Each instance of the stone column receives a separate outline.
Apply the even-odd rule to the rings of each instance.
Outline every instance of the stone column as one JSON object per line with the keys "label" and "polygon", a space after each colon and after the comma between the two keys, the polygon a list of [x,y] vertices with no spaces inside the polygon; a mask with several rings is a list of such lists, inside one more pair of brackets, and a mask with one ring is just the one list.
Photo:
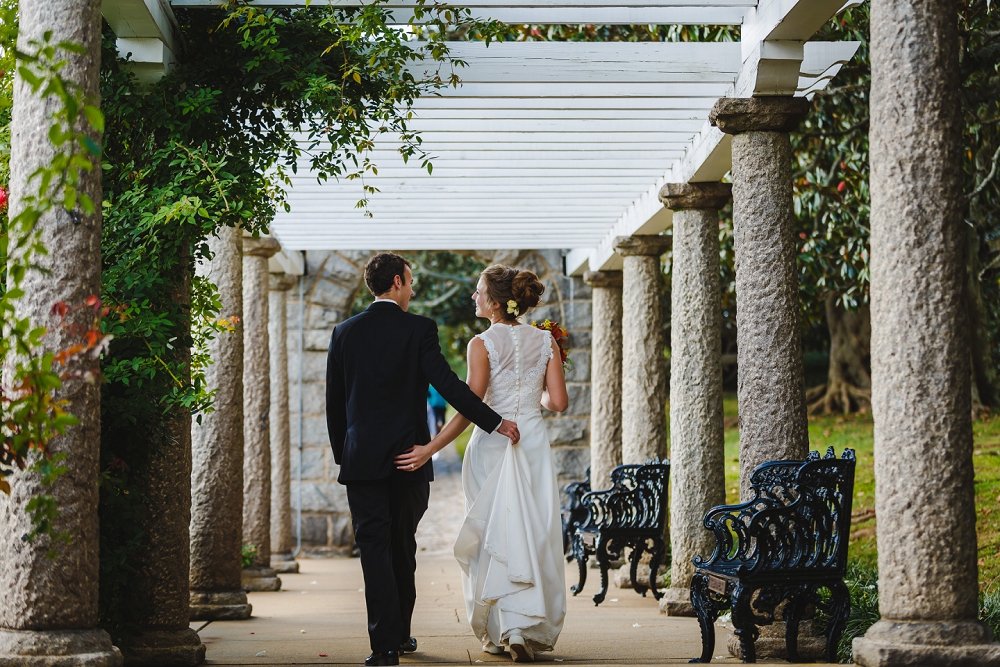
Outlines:
{"label": "stone column", "polygon": [[618,271],[588,272],[584,276],[584,281],[592,287],[592,331],[590,453],[591,489],[609,489],[611,471],[622,462],[622,273]]}
{"label": "stone column", "polygon": [[293,559],[294,540],[290,499],[290,431],[286,310],[287,291],[298,283],[295,275],[271,273],[269,280],[269,310],[268,329],[270,353],[270,418],[271,476],[271,513],[270,536],[272,552],[270,558],[271,567],[278,573],[297,573],[300,565]]}
{"label": "stone column", "polygon": [[659,607],[670,616],[695,616],[690,600],[690,587],[694,569],[692,559],[698,555],[708,557],[714,549],[714,535],[703,526],[704,515],[713,507],[725,503],[724,452],[721,356],[721,303],[718,226],[718,212],[730,199],[732,186],[720,183],[666,184],[660,192],[660,198],[667,208],[674,210],[671,298],[670,443],[670,498],[671,588],[666,591]]}
{"label": "stone column", "polygon": [[958,91],[961,78],[954,2],[942,0],[879,0],[872,6],[871,233],[872,403],[874,422],[880,621],[853,642],[854,662],[865,667],[897,665],[999,665],[1000,648],[988,627],[978,619],[977,544],[972,453],[971,394],[967,323],[962,304],[964,213],[961,126]]}
{"label": "stone column", "polygon": [[750,472],[762,462],[783,459],[804,459],[808,451],[808,438],[801,342],[791,169],[792,155],[788,133],[808,112],[809,102],[802,97],[720,98],[710,113],[710,121],[732,137],[732,179],[737,308],[738,397],[740,420],[740,461],[741,497],[747,498]]}
{"label": "stone column", "polygon": [[[100,434],[100,386],[81,377],[70,377],[55,394],[80,421],[49,443],[53,454],[66,454],[66,471],[51,488],[44,489],[35,474],[17,471],[8,478],[11,494],[0,494],[0,665],[28,665],[117,667],[123,660],[105,631],[97,628],[99,559],[98,494]],[[22,284],[26,296],[15,301],[16,317],[29,317],[33,325],[51,328],[43,341],[45,350],[60,351],[79,341],[66,329],[52,326],[51,309],[57,301],[81,307],[89,296],[101,294],[101,177],[99,168],[81,175],[80,189],[98,203],[95,214],[72,216],[57,205],[37,222],[49,254],[33,259],[50,272],[29,271]],[[64,40],[83,46],[85,54],[59,53],[68,62],[59,74],[78,85],[97,104],[101,38],[101,0],[52,0],[51,2],[21,2],[18,47],[29,54],[36,50],[28,40],[42,40],[43,31],[53,30],[52,45]],[[14,103],[11,136],[10,214],[12,218],[24,209],[24,198],[37,195],[38,181],[28,182],[29,176],[42,166],[48,166],[55,152],[47,136],[51,114],[58,108],[53,97],[43,102],[19,76],[14,82]],[[71,546],[42,536],[29,543],[19,538],[32,529],[25,505],[42,492],[54,497],[60,512],[53,530],[71,535]],[[67,371],[84,375],[98,372],[98,361],[87,354],[71,364]],[[93,311],[83,307],[70,316],[73,321],[88,328],[93,325]],[[59,557],[47,558],[48,550],[54,549]],[[91,136],[99,143],[99,133]]]}
{"label": "stone column", "polygon": [[213,363],[206,370],[206,390],[215,392],[214,411],[201,416],[201,423],[192,426],[192,482],[190,595],[192,620],[237,620],[249,618],[252,609],[242,588],[241,573],[243,462],[243,370],[242,229],[222,226],[207,240],[214,259],[197,267],[195,271],[217,287],[222,303],[220,318],[236,318],[234,332],[217,334],[207,345]]}
{"label": "stone column", "polygon": [[243,589],[250,591],[277,591],[282,583],[270,565],[271,460],[270,443],[270,356],[268,329],[269,284],[268,259],[281,249],[277,239],[266,237],[255,238],[245,237],[243,241],[243,298],[244,320],[243,338],[244,348],[243,371],[244,388],[243,397],[244,466],[243,471],[243,543],[256,547],[256,556],[251,566],[243,568],[242,577]]}
{"label": "stone column", "polygon": [[[131,593],[141,600],[139,618],[133,619],[140,631],[121,645],[126,665],[154,667],[193,667],[204,662],[206,648],[190,625],[190,562],[191,472],[192,467],[191,438],[192,419],[189,410],[177,407],[163,435],[152,448],[149,464],[142,481],[144,491],[149,500],[148,513],[142,520],[143,528],[149,537],[148,547],[143,554],[140,575],[142,586]],[[183,306],[184,317],[189,319],[191,299],[191,278],[188,257],[182,262],[174,300]],[[190,349],[176,349],[177,361],[190,362]],[[190,333],[190,319],[182,323],[185,331]]]}
{"label": "stone column", "polygon": [[616,238],[615,249],[623,258],[623,321],[628,322],[622,332],[623,349],[622,360],[622,464],[644,463],[649,459],[666,456],[666,376],[662,324],[660,255],[670,247],[670,237],[651,235]]}

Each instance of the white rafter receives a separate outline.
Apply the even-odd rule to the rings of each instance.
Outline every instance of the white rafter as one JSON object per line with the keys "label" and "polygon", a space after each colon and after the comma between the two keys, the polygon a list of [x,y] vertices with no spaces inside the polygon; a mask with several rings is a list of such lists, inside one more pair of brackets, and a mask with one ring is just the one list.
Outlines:
{"label": "white rafter", "polygon": [[[547,0],[467,0],[475,15],[513,23],[741,25],[741,43],[583,43],[577,42],[451,43],[452,54],[470,65],[456,70],[463,84],[416,100],[411,128],[420,132],[424,147],[434,159],[431,176],[414,159],[405,165],[398,154],[399,138],[389,133],[379,135],[371,156],[379,170],[364,181],[380,190],[369,201],[370,218],[355,206],[364,195],[360,180],[318,182],[302,161],[288,193],[291,212],[278,214],[272,229],[286,249],[363,249],[393,247],[404,249],[557,248],[567,250],[568,272],[618,267],[612,244],[615,236],[660,232],[670,225],[671,215],[657,200],[658,189],[668,181],[717,181],[731,166],[729,138],[707,123],[708,112],[719,97],[779,94],[807,95],[826,86],[857,49],[857,43],[809,43],[812,34],[845,4],[843,0]],[[170,8],[219,6],[221,0],[102,0],[106,17],[127,32],[126,13],[133,24],[156,28],[154,15]],[[412,16],[413,0],[388,0],[385,4],[402,23]],[[257,6],[302,7],[306,0],[256,0]],[[359,5],[363,0],[314,0],[313,4]],[[415,64],[410,69],[419,77],[437,64]],[[147,21],[142,17],[142,6],[151,10]]]}

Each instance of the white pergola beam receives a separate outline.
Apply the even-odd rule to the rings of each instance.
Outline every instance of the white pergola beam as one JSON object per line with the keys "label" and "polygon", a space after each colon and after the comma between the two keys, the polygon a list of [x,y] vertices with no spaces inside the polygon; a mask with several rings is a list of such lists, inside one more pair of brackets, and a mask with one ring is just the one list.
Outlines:
{"label": "white pergola beam", "polygon": [[117,50],[122,57],[131,55],[131,69],[141,81],[156,81],[168,72],[176,60],[172,11],[165,0],[102,0],[102,14],[117,37]]}
{"label": "white pergola beam", "polygon": [[[395,247],[409,249],[534,247],[575,249],[567,255],[567,269],[615,268],[619,261],[611,246],[616,235],[655,234],[671,225],[671,214],[658,203],[658,190],[666,181],[715,181],[730,169],[729,138],[706,123],[707,113],[718,97],[775,94],[807,95],[823,87],[853,55],[858,45],[838,43],[809,44],[805,41],[844,4],[844,0],[671,0],[655,4],[645,0],[567,0],[571,6],[540,0],[471,0],[474,15],[513,23],[742,24],[742,43],[564,43],[553,42],[451,43],[452,55],[470,66],[455,69],[463,83],[416,100],[410,129],[418,131],[434,164],[433,176],[420,168],[419,159],[402,164],[397,135],[376,133],[378,148],[370,153],[379,175],[367,174],[363,182],[381,190],[369,199],[370,219],[354,206],[364,195],[360,182],[333,179],[320,185],[307,170],[292,176],[291,214],[280,213],[273,227],[287,248],[382,248],[389,237]],[[122,40],[157,40],[158,36],[141,34],[123,18],[126,9],[137,14],[136,24],[158,16],[167,21],[170,7],[218,7],[222,0],[104,0],[105,15]],[[412,17],[412,0],[390,0],[385,6],[402,22]],[[146,61],[160,56],[143,41],[132,41],[130,46]],[[305,0],[258,0],[257,6],[303,7]],[[418,63],[410,68],[417,77],[438,69],[438,63]],[[166,44],[172,27],[152,20]],[[358,6],[362,0],[332,0],[340,6]]]}
{"label": "white pergola beam", "polygon": [[[462,4],[478,18],[488,18],[510,24],[594,24],[617,25],[738,25],[743,23],[746,15],[756,3],[751,0],[721,0],[717,2],[702,0],[667,0],[661,3],[653,3],[648,0],[581,0],[565,4],[559,4],[537,0],[471,0],[471,4]],[[412,20],[414,3],[403,0],[392,0],[384,5],[395,21],[404,24]],[[254,0],[248,4],[260,7],[296,8],[305,6],[305,0]],[[208,8],[220,6],[222,0],[171,0],[171,6]],[[344,7],[358,7],[362,0],[314,0],[313,6],[329,4]]]}

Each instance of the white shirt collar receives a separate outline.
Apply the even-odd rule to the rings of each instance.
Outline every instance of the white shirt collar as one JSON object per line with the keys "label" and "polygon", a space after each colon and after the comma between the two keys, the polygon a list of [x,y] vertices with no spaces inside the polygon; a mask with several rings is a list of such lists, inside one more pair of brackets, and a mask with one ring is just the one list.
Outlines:
{"label": "white shirt collar", "polygon": [[392,303],[398,307],[398,303],[391,299],[387,298],[376,298],[373,303],[385,302]]}

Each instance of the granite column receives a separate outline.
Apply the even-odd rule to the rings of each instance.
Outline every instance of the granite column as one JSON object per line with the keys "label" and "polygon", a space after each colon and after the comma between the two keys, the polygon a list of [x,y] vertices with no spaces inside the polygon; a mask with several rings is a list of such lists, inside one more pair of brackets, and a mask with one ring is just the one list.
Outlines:
{"label": "granite column", "polygon": [[190,595],[192,620],[237,620],[249,618],[252,609],[242,588],[241,569],[244,440],[243,431],[243,299],[242,229],[223,226],[207,240],[214,259],[196,266],[196,272],[217,287],[222,304],[220,319],[228,322],[229,331],[218,333],[206,344],[213,363],[206,368],[206,390],[215,392],[214,411],[201,416],[200,424],[192,425],[192,478]]}
{"label": "granite column", "polygon": [[243,589],[250,591],[274,591],[280,589],[281,582],[270,565],[271,497],[270,404],[270,351],[268,330],[269,292],[268,259],[280,250],[280,245],[276,239],[268,237],[253,238],[248,236],[243,239],[243,308],[244,312],[243,405],[244,462],[243,475],[243,543],[254,548],[254,560],[242,573]]}
{"label": "granite column", "polygon": [[[147,515],[142,519],[143,529],[148,536],[148,545],[143,554],[139,577],[142,585],[132,593],[141,601],[138,617],[133,620],[140,631],[121,644],[126,666],[161,667],[193,667],[204,662],[206,648],[190,625],[190,542],[192,449],[191,444],[191,413],[181,406],[175,406],[161,438],[151,438],[150,458],[142,480],[144,494],[149,500]],[[188,256],[181,263],[173,300],[182,307],[183,329],[190,333],[191,279]],[[190,349],[175,349],[176,360],[184,363],[184,377],[189,377]]]}
{"label": "granite column", "polygon": [[725,98],[718,100],[710,114],[710,121],[732,136],[732,181],[737,310],[738,399],[740,426],[740,462],[741,498],[747,498],[750,473],[762,462],[784,459],[803,460],[809,450],[801,339],[792,193],[792,152],[788,134],[808,112],[810,102],[804,98],[762,97],[758,98]]}
{"label": "granite column", "polygon": [[704,516],[712,507],[725,504],[724,449],[721,358],[721,308],[718,211],[727,204],[731,196],[731,185],[719,183],[670,183],[661,188],[660,199],[673,212],[672,280],[671,285],[670,456],[670,498],[671,584],[659,606],[670,616],[695,616],[690,600],[690,587],[694,569],[692,560],[697,554],[707,558],[714,550],[714,537],[703,525]]}
{"label": "granite column", "polygon": [[616,238],[615,249],[623,258],[623,286],[622,291],[623,321],[630,323],[622,329],[622,464],[642,464],[648,460],[666,456],[666,368],[664,355],[663,318],[661,299],[662,284],[660,255],[670,248],[670,237],[655,235]]}
{"label": "granite column", "polygon": [[852,644],[854,661],[865,667],[901,665],[1000,665],[1000,647],[988,626],[979,620],[977,554],[968,328],[963,302],[965,228],[959,87],[961,79],[955,2],[951,0],[874,0],[871,15],[871,340],[880,620]]}
{"label": "granite column", "polygon": [[[4,479],[10,484],[10,494],[0,493],[0,664],[58,667],[117,667],[123,660],[106,631],[97,628],[99,560],[98,497],[100,438],[100,384],[91,380],[99,370],[99,360],[87,353],[68,362],[68,377],[54,395],[80,421],[48,444],[53,454],[65,454],[65,471],[50,488],[43,486],[36,473],[16,470]],[[99,163],[94,171],[81,171],[79,190],[98,204],[92,214],[77,209],[70,213],[57,204],[37,221],[40,239],[49,252],[31,260],[47,271],[29,270],[21,285],[25,295],[14,301],[15,316],[50,329],[42,341],[43,351],[59,352],[79,342],[79,334],[55,323],[51,310],[58,301],[74,308],[66,324],[92,328],[95,312],[84,305],[88,298],[101,296],[101,176]],[[51,0],[50,2],[20,2],[18,49],[33,54],[46,31],[51,31],[51,45],[66,41],[84,49],[78,54],[56,48],[56,59],[66,59],[59,76],[80,87],[90,104],[98,105],[101,44],[101,2],[97,0]],[[57,151],[47,136],[53,113],[62,107],[56,96],[41,98],[20,75],[15,78],[10,143],[10,219],[24,211],[26,198],[38,195],[38,181],[29,179],[38,168],[49,167]],[[71,546],[43,535],[31,541],[20,539],[33,528],[25,506],[41,493],[53,496],[60,511],[52,531],[70,535]],[[88,137],[100,145],[100,133],[91,131]],[[52,549],[58,557],[47,556]]]}
{"label": "granite column", "polygon": [[592,289],[591,426],[590,450],[591,454],[590,476],[592,489],[606,489],[611,487],[611,471],[622,462],[622,273],[618,271],[586,272],[583,279]]}
{"label": "granite column", "polygon": [[268,333],[270,350],[270,419],[271,475],[271,567],[278,573],[295,573],[299,571],[299,566],[292,554],[295,545],[292,527],[292,515],[290,499],[290,433],[287,322],[287,291],[298,283],[295,275],[271,273],[270,277]]}

